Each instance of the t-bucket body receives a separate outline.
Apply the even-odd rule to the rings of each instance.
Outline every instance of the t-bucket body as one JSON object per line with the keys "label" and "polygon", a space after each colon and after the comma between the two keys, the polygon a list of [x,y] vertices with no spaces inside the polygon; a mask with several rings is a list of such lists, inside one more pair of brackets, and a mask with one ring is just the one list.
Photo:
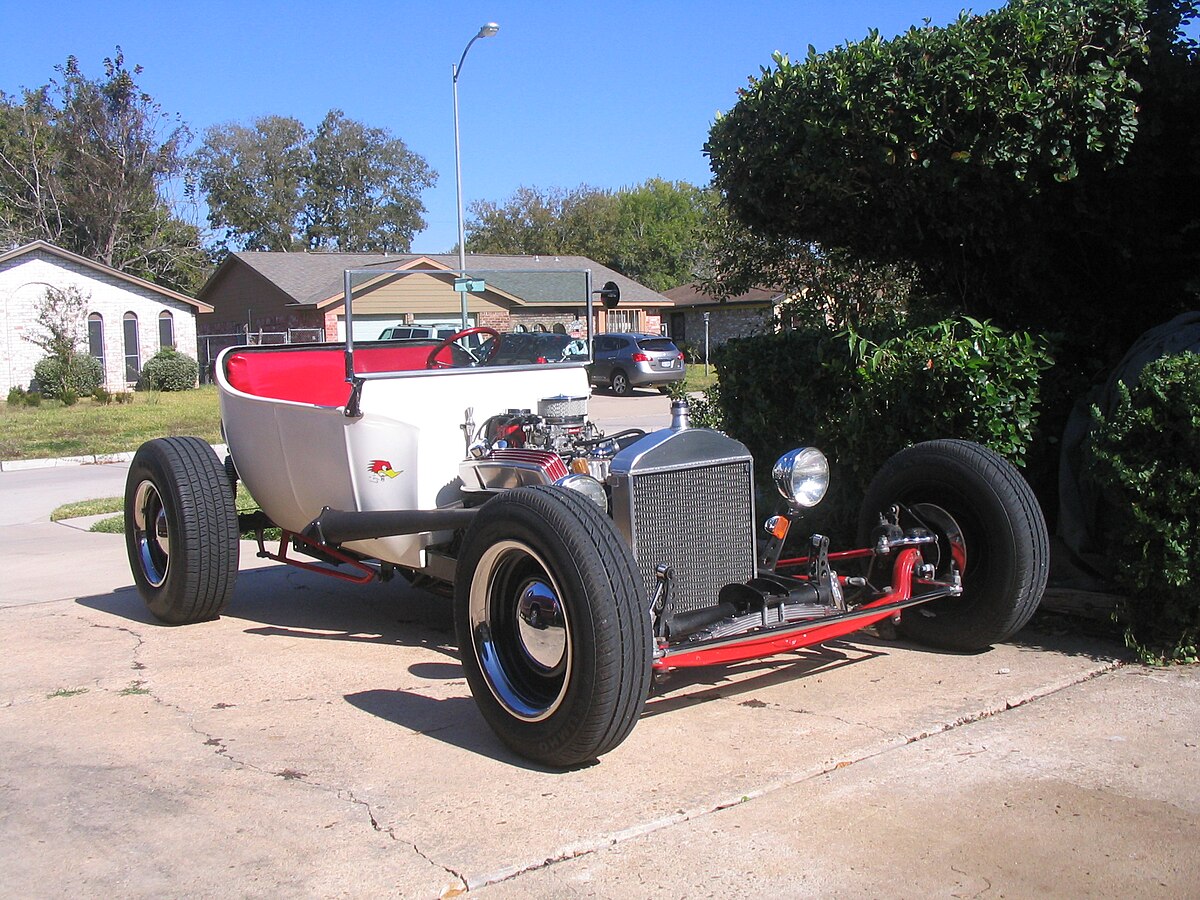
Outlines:
{"label": "t-bucket body", "polygon": [[[567,363],[552,367],[498,369],[481,378],[476,371],[451,369],[398,371],[363,379],[357,416],[345,414],[352,386],[326,363],[332,359],[340,367],[342,359],[339,349],[304,347],[289,351],[273,348],[230,348],[218,361],[216,378],[226,439],[239,476],[268,517],[279,526],[299,534],[326,507],[357,511],[440,508],[461,503],[459,466],[466,453],[463,426],[472,417],[481,422],[512,408],[536,409],[539,399],[565,391],[581,397],[589,392],[583,363]],[[347,544],[347,549],[404,566],[424,568],[424,547],[441,535],[413,533]],[[270,368],[289,361],[310,373],[296,376],[301,386],[288,400],[250,392],[265,389],[237,369]],[[319,376],[312,373],[321,354],[328,354],[323,374],[334,378],[347,395],[340,406],[321,405],[301,399]],[[359,347],[356,356],[369,358],[384,348]]]}
{"label": "t-bucket body", "polygon": [[[469,273],[466,277],[439,272],[382,273],[375,269],[346,272],[344,346],[229,347],[214,367],[225,436],[238,476],[272,522],[298,534],[327,507],[358,512],[452,507],[461,504],[459,466],[473,435],[466,430],[470,421],[482,422],[509,409],[536,409],[540,399],[557,395],[584,397],[588,394],[585,311],[592,307],[590,273],[540,270]],[[537,346],[524,356],[511,355],[502,336],[494,354],[504,363],[487,367],[440,365],[445,355],[429,363],[439,340],[355,340],[354,301],[357,295],[375,310],[382,305],[375,295],[390,288],[407,302],[390,304],[392,315],[413,317],[431,303],[429,295],[446,297],[448,284],[461,289],[450,294],[482,295],[492,293],[543,311],[547,318],[564,318],[562,310],[577,311],[583,354],[546,360]],[[442,533],[416,533],[346,543],[348,550],[418,570],[426,566],[424,548],[447,537]],[[535,332],[521,331],[509,343],[518,345]],[[466,328],[479,318],[468,313]]]}
{"label": "t-bucket body", "polygon": [[[347,271],[340,306],[327,313],[345,339],[337,344],[230,347],[217,359],[215,375],[229,457],[223,464],[196,438],[166,438],[143,445],[131,466],[126,498],[127,546],[136,584],[153,612],[166,622],[183,623],[219,616],[233,590],[239,531],[257,534],[259,555],[356,582],[399,578],[451,595],[464,673],[485,719],[510,748],[548,765],[578,765],[618,746],[637,720],[653,677],[678,668],[752,660],[830,640],[884,619],[896,620],[907,636],[950,649],[979,649],[1012,635],[1033,613],[1045,584],[1048,551],[1045,525],[1028,486],[1012,466],[981,446],[959,441],[933,441],[902,450],[880,471],[863,501],[858,546],[838,551],[820,534],[796,543],[791,525],[826,492],[829,467],[818,449],[800,446],[775,462],[771,475],[785,508],[760,524],[754,462],[744,444],[717,431],[691,427],[686,400],[677,400],[663,428],[605,433],[588,418],[590,333],[603,329],[603,313],[620,299],[616,283],[595,290],[588,271]],[[445,339],[390,339],[395,323],[444,322],[456,308],[463,328]],[[238,513],[232,497],[240,479],[261,510]],[[264,538],[270,526],[282,530],[276,550]]]}

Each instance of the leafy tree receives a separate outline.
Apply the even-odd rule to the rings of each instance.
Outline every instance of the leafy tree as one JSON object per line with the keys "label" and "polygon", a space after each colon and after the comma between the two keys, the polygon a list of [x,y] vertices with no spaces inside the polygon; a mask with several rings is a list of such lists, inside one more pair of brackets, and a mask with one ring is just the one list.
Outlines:
{"label": "leafy tree", "polygon": [[779,309],[780,325],[795,328],[832,328],[857,327],[884,321],[893,321],[915,314],[917,320],[923,319],[921,298],[914,290],[914,275],[910,266],[895,264],[876,265],[838,249],[831,250],[794,238],[757,236],[730,215],[726,206],[710,191],[702,227],[704,269],[699,280],[706,291],[722,301],[758,288],[774,289],[788,298]]}
{"label": "leafy tree", "polygon": [[706,147],[718,187],[738,221],[770,242],[815,243],[882,264],[915,264],[925,287],[955,308],[1029,327],[1064,327],[1108,357],[1119,353],[1130,334],[1193,303],[1200,255],[1200,65],[1195,42],[1183,38],[1181,26],[1197,12],[1193,0],[1016,0],[987,16],[964,14],[947,28],[916,28],[888,42],[877,35],[795,63],[780,55],[745,89],[733,110],[713,125]]}
{"label": "leafy tree", "polygon": [[34,324],[41,330],[22,336],[28,341],[65,364],[78,352],[83,340],[86,312],[89,298],[83,294],[77,286],[71,285],[64,289],[47,286],[40,301],[36,304]]}
{"label": "leafy tree", "polygon": [[421,157],[409,150],[405,144],[384,129],[368,127],[346,117],[341,110],[330,110],[311,140],[312,161],[307,184],[306,203],[306,236],[310,249],[334,248],[347,251],[408,250],[415,233],[425,227],[420,192],[434,184],[436,176]]}
{"label": "leafy tree", "polygon": [[478,253],[540,255],[581,254],[604,262],[613,256],[617,217],[616,201],[612,193],[584,185],[573,189],[520,187],[503,204],[482,200],[472,202],[469,209],[473,218],[466,225],[468,251]]}
{"label": "leafy tree", "polygon": [[104,59],[104,76],[98,80],[86,77],[73,56],[56,69],[59,78],[37,89],[23,91],[21,99],[0,95],[0,227],[7,242],[43,239],[111,266],[184,291],[199,285],[195,275],[207,264],[198,229],[176,218],[165,194],[183,172],[182,152],[191,135],[185,124],[170,116],[135,83],[141,67],[127,68],[119,46],[114,57]]}
{"label": "leafy tree", "polygon": [[55,158],[52,116],[53,111],[48,98],[48,87],[25,92],[21,101],[0,92],[0,230],[6,242],[19,243],[38,238],[58,243],[67,227],[60,190],[62,186],[54,175],[53,165]]}
{"label": "leafy tree", "polygon": [[618,193],[614,268],[655,290],[666,290],[692,280],[697,269],[701,245],[701,227],[704,213],[703,190],[686,182],[669,182],[659,178],[652,178],[641,185]]}
{"label": "leafy tree", "polygon": [[704,191],[690,184],[654,178],[636,187],[612,192],[583,185],[571,190],[521,187],[505,202],[477,201],[471,204],[466,247],[472,252],[555,255],[583,254],[657,290],[664,290],[694,278],[701,247],[701,225],[704,214]]}
{"label": "leafy tree", "polygon": [[98,385],[103,376],[97,361],[81,352],[88,299],[77,286],[71,285],[64,289],[47,286],[40,301],[36,305],[34,323],[38,330],[22,336],[48,354],[36,367],[36,375],[43,392],[52,397],[60,396],[64,391],[88,392]]}
{"label": "leafy tree", "polygon": [[193,158],[198,183],[208,202],[210,225],[224,233],[226,244],[249,250],[318,250],[408,252],[414,234],[425,227],[420,193],[436,181],[436,173],[400,139],[384,129],[369,127],[332,109],[315,131],[309,131],[298,119],[276,116],[260,117],[249,127],[230,122],[207,129],[203,145]]}
{"label": "leafy tree", "polygon": [[265,116],[255,120],[252,127],[231,123],[211,127],[205,133],[203,145],[192,158],[199,175],[198,184],[208,203],[211,227],[236,237],[236,242],[245,250],[301,250],[301,225],[303,209],[304,172],[308,164],[308,132],[298,119],[279,116]]}

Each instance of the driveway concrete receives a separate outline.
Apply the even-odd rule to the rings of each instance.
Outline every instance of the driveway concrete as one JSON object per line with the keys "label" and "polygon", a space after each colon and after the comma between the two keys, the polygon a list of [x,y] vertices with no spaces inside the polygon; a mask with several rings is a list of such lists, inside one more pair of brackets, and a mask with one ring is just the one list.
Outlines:
{"label": "driveway concrete", "polygon": [[[237,590],[226,615],[214,622],[174,629],[154,623],[130,582],[122,538],[29,519],[29,504],[50,502],[19,473],[0,473],[0,508],[24,508],[0,532],[0,849],[0,883],[6,896],[451,896],[466,892],[513,897],[844,896],[1193,896],[1200,881],[1199,670],[1154,671],[1126,663],[1120,647],[1039,621],[1009,644],[975,655],[943,654],[863,635],[759,663],[675,674],[659,684],[628,741],[593,765],[564,773],[534,766],[506,751],[479,716],[461,675],[447,602],[395,583],[357,587],[255,559],[245,543]],[[81,472],[80,479],[124,479],[114,473]]]}

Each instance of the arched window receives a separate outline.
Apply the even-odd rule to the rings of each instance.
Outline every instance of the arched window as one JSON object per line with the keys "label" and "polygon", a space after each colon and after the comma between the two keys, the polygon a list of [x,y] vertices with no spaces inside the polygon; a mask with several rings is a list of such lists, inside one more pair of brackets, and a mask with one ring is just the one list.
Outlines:
{"label": "arched window", "polygon": [[102,316],[98,313],[91,313],[88,317],[88,340],[89,354],[100,362],[103,382],[107,382],[104,340],[104,325]]}
{"label": "arched window", "polygon": [[132,312],[125,312],[123,319],[124,352],[125,364],[125,380],[130,383],[137,382],[140,377],[140,347],[137,315]]}
{"label": "arched window", "polygon": [[163,310],[159,315],[159,341],[160,349],[175,348],[175,339],[174,324],[172,312]]}
{"label": "arched window", "polygon": [[558,334],[566,334],[567,332],[565,325],[561,323],[554,323],[552,327],[553,333]]}
{"label": "arched window", "polygon": [[544,324],[540,323],[536,323],[533,330],[538,333],[542,333],[546,332],[546,328]]}
{"label": "arched window", "polygon": [[523,324],[517,324],[513,329],[515,333],[526,333],[528,330],[527,326]]}

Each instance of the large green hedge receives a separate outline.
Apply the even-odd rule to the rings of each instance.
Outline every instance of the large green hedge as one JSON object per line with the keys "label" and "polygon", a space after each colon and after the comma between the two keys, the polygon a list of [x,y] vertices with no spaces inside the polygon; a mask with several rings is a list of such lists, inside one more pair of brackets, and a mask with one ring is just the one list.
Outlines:
{"label": "large green hedge", "polygon": [[776,457],[794,446],[812,444],[826,453],[831,462],[832,488],[826,511],[815,518],[828,530],[845,536],[857,513],[857,504],[873,475],[891,454],[913,443],[934,438],[962,438],[985,444],[1018,464],[1023,463],[1032,439],[1037,412],[1040,374],[1051,362],[1046,347],[1026,333],[1007,333],[988,323],[964,317],[874,340],[856,332],[786,332],[726,342],[715,355],[721,381],[714,395],[718,416],[701,407],[706,424],[717,424],[750,448],[760,474],[768,472]]}
{"label": "large green hedge", "polygon": [[1145,366],[1133,387],[1118,383],[1118,404],[1108,416],[1093,408],[1093,430],[1089,440],[1090,474],[1104,489],[1105,514],[1102,541],[1113,562],[1115,577],[1129,595],[1128,642],[1147,660],[1196,661],[1200,644],[1200,354],[1185,353],[1161,358]]}

